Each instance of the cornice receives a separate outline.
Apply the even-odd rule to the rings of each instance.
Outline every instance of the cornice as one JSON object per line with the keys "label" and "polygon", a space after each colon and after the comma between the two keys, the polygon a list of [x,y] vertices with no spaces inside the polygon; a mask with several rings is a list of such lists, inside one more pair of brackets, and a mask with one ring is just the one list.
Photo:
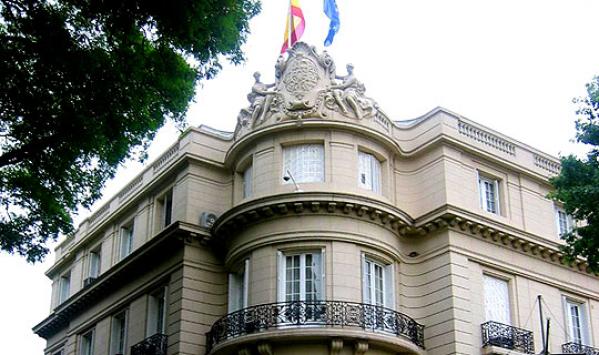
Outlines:
{"label": "cornice", "polygon": [[177,241],[190,242],[197,240],[204,245],[208,239],[209,231],[196,225],[182,222],[176,222],[170,225],[131,254],[98,277],[93,283],[77,292],[60,305],[45,319],[34,327],[33,331],[40,336],[47,339],[64,326],[82,310],[114,288],[122,286],[122,280],[133,275],[137,271],[146,269],[145,261],[150,260],[159,254],[164,255],[167,245],[172,245],[168,241]]}

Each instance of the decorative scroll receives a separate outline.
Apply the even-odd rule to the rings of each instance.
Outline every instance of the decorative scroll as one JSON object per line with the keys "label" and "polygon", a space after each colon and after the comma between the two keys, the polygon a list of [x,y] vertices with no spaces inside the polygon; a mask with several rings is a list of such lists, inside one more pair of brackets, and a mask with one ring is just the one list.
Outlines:
{"label": "decorative scroll", "polygon": [[380,331],[391,335],[405,337],[424,350],[424,327],[408,316],[390,309],[369,304],[335,301],[319,301],[309,302],[297,301],[295,302],[275,303],[259,305],[246,308],[227,315],[215,322],[207,336],[207,353],[218,344],[226,340],[267,330],[297,327],[312,327],[316,326],[329,327],[353,327],[371,331]]}
{"label": "decorative scroll", "polygon": [[481,325],[482,331],[482,335],[483,347],[488,346],[496,346],[511,350],[513,350],[527,354],[534,354],[534,343],[533,332],[497,322],[487,322]]}
{"label": "decorative scroll", "polygon": [[583,345],[576,343],[571,342],[562,345],[562,349],[563,353],[568,354],[576,354],[595,355],[599,355],[599,349],[588,346]]}
{"label": "decorative scroll", "polygon": [[141,342],[136,344],[131,347],[131,355],[167,355],[168,336],[159,333],[154,335],[147,338]]}

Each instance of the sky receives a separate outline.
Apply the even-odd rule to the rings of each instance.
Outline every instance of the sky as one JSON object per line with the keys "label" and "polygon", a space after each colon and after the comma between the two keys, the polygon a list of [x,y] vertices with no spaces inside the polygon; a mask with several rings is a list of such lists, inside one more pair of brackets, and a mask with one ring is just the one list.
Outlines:
{"label": "sky", "polygon": [[[466,0],[411,1],[395,0],[337,0],[342,25],[328,51],[334,59],[340,75],[345,75],[345,64],[353,63],[355,76],[366,85],[366,95],[375,99],[392,120],[405,120],[418,117],[440,106],[554,156],[585,152],[571,141],[574,135],[575,106],[571,99],[585,94],[584,84],[599,74],[599,50],[596,25],[599,0],[504,0],[500,1]],[[274,82],[274,65],[281,48],[288,2],[284,0],[262,0],[263,11],[251,21],[251,32],[243,49],[248,60],[241,66],[224,65],[219,76],[198,86],[195,99],[188,112],[187,123],[192,126],[203,124],[225,131],[234,131],[238,111],[248,104],[246,97],[253,83],[252,72],[261,71],[263,83]],[[20,257],[0,254],[0,329],[0,354],[42,354],[46,342],[32,333],[31,328],[50,313],[50,281],[43,275],[55,259],[51,254],[44,263],[29,265]],[[322,10],[322,0],[300,0],[306,21],[306,29],[301,40],[315,46],[321,52],[328,29],[328,21]],[[111,197],[140,171],[140,163],[129,162],[119,170],[116,178],[107,184],[103,199],[96,204],[95,209]],[[178,130],[168,123],[159,133],[149,150],[150,162],[176,140]],[[75,221],[81,221],[90,211],[81,211]]]}

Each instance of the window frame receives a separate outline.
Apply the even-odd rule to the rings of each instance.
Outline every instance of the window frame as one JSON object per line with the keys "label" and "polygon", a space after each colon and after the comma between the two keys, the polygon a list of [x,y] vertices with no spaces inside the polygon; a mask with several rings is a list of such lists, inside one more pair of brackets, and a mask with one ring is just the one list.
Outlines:
{"label": "window frame", "polygon": [[[128,310],[125,309],[113,315],[111,320],[110,339],[110,354],[125,354],[127,349],[128,323]],[[121,328],[118,333],[119,338],[117,344],[116,339],[117,333],[116,328],[117,322],[120,318],[118,317],[122,315],[123,323],[119,325]]]}
{"label": "window frame", "polygon": [[[325,164],[326,156],[324,144],[321,141],[316,143],[303,143],[284,145],[282,147],[282,177],[286,176],[288,170],[292,174],[296,183],[320,183],[325,182],[326,178]],[[311,171],[308,169],[304,171],[305,166],[313,167],[316,163],[310,163],[310,152],[301,150],[302,146],[306,150],[318,147],[320,162],[320,167],[319,171]],[[292,184],[294,181],[282,179],[283,184]],[[290,163],[293,154],[297,157]],[[302,167],[302,171],[296,170],[300,166]]]}
{"label": "window frame", "polygon": [[[366,253],[362,253],[361,257],[362,261],[361,269],[362,275],[361,279],[362,283],[362,303],[378,307],[382,307],[394,310],[396,309],[396,305],[395,268],[395,264],[392,262],[387,262],[376,257]],[[381,269],[381,276],[382,280],[380,293],[382,298],[382,303],[378,302],[377,298],[376,277],[368,279],[368,275],[372,275],[372,271],[376,271],[377,267]]]}
{"label": "window frame", "polygon": [[[146,336],[148,337],[157,334],[166,334],[166,329],[168,302],[168,287],[163,285],[148,295],[147,315],[146,326]],[[162,299],[162,307],[160,307],[160,299]],[[160,329],[157,328],[160,323]]]}
{"label": "window frame", "polygon": [[245,259],[242,265],[237,272],[230,272],[228,275],[228,314],[248,307],[248,302],[249,269],[250,263],[250,259]]}
{"label": "window frame", "polygon": [[100,245],[90,251],[89,254],[88,277],[93,278],[98,278],[101,273],[101,245]]}
{"label": "window frame", "polygon": [[[383,167],[382,162],[375,154],[360,150],[358,150],[358,186],[363,189],[371,191],[375,193],[381,194],[382,190],[382,175]],[[368,171],[365,169],[366,165],[368,165]]]}
{"label": "window frame", "polygon": [[[591,346],[590,339],[591,341],[589,319],[587,312],[588,312],[587,302],[567,296],[563,296],[564,313],[566,329],[566,336],[567,342],[571,342],[587,346]],[[572,333],[574,328],[573,319],[570,306],[577,306],[579,314],[578,316],[579,326],[578,326],[580,334],[575,338]],[[579,338],[577,342],[577,337]]]}
{"label": "window frame", "polygon": [[253,163],[251,160],[249,163],[242,172],[241,174],[242,182],[242,198],[244,199],[248,198],[252,196],[254,191],[253,190],[254,177],[253,170]]}
{"label": "window frame", "polygon": [[[119,229],[119,241],[118,258],[118,262],[130,255],[133,250],[133,244],[135,232],[135,217],[127,222],[122,224]],[[125,248],[124,242],[127,241],[127,247]]]}
{"label": "window frame", "polygon": [[[79,355],[93,355],[94,351],[95,332],[95,328],[92,328],[83,333],[81,333],[80,338],[79,344],[80,348],[79,349]],[[87,343],[88,347],[85,346]],[[89,334],[89,339],[88,337]]]}
{"label": "window frame", "polygon": [[[59,305],[63,303],[70,297],[71,291],[72,282],[71,277],[71,270],[68,270],[60,275],[58,285],[58,305]],[[65,289],[65,284],[67,285]],[[67,280],[66,282],[64,281]]]}
{"label": "window frame", "polygon": [[[511,284],[512,280],[508,277],[507,277],[493,273],[483,272],[482,277],[482,284],[483,308],[485,321],[495,322],[507,325],[513,325],[513,300],[511,290]],[[505,285],[505,300],[507,300],[507,304],[505,308],[507,313],[503,316],[507,316],[507,320],[503,319],[494,319],[489,316],[489,307],[487,306],[488,302],[487,296],[490,294],[497,294],[494,292],[488,292],[487,287],[486,278],[492,279],[503,282]],[[492,309],[496,309],[496,307],[491,307]]]}
{"label": "window frame", "polygon": [[[560,206],[556,205],[554,206],[555,212],[556,224],[558,235],[558,236],[562,237],[561,236],[572,231],[574,226],[574,222],[572,216],[566,213],[565,209]],[[567,231],[562,231],[562,221],[560,217],[560,213],[564,215],[564,219],[566,230]]]}
{"label": "window frame", "polygon": [[[314,249],[310,248],[305,250],[286,250],[277,252],[277,265],[277,302],[316,302],[326,299],[325,260],[325,252],[324,248],[320,249]],[[299,264],[298,296],[298,300],[288,300],[287,285],[287,257],[294,257],[299,256],[300,266]],[[306,255],[318,255],[319,261],[319,265],[320,270],[316,270],[314,282],[314,299],[310,300],[306,300],[307,296],[306,287]]]}
{"label": "window frame", "polygon": [[[501,215],[502,211],[501,204],[501,200],[500,191],[501,193],[500,184],[501,180],[498,178],[485,174],[484,174],[477,170],[477,175],[479,204],[481,209],[486,212],[497,215]],[[487,191],[485,183],[489,183],[490,186],[493,186],[493,193],[495,209],[494,210],[490,208],[489,203],[487,196]]]}

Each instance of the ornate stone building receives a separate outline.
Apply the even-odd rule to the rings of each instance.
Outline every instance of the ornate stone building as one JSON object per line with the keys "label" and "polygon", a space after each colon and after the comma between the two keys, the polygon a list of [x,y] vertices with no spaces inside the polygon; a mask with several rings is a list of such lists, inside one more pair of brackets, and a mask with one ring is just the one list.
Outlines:
{"label": "ornate stone building", "polygon": [[559,251],[559,235],[573,225],[567,214],[546,197],[550,188],[548,178],[560,170],[557,159],[440,107],[412,121],[392,121],[369,96],[348,65],[346,75],[340,76],[331,57],[300,42],[275,64],[275,84],[262,84],[259,74],[248,98],[251,104],[240,112],[234,134],[203,127],[188,129],[165,153],[83,223],[76,232],[56,248],[56,262],[46,274],[53,280],[51,314],[33,329],[47,340],[46,355],[183,354],[195,355],[304,354],[529,354],[543,350],[538,304],[542,304],[545,319],[551,317],[549,345],[552,352],[598,354],[599,330],[599,284],[595,275],[588,273],[583,259],[567,265]]}

